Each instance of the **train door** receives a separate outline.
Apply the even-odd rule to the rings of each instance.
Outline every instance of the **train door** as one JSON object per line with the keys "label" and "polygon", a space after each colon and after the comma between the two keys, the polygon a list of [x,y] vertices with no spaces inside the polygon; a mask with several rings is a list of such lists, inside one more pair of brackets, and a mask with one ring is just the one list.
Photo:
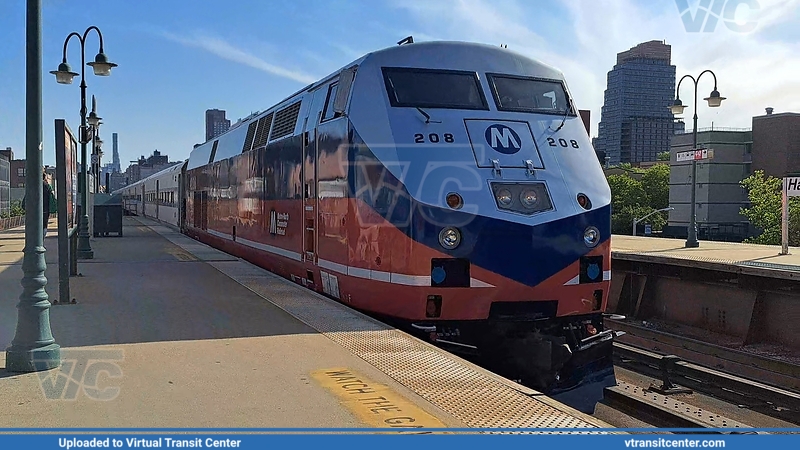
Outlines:
{"label": "train door", "polygon": [[316,196],[317,144],[315,122],[316,117],[312,116],[311,126],[308,125],[309,120],[308,116],[304,122],[302,145],[303,145],[303,179],[304,229],[303,238],[304,260],[312,264],[316,264],[316,240],[317,242],[316,229],[317,195]]}
{"label": "train door", "polygon": [[184,183],[185,175],[182,170],[178,175],[178,193],[177,206],[179,207],[178,222],[178,226],[181,231],[185,231],[186,215],[186,202],[185,195],[186,195]]}
{"label": "train door", "polygon": [[196,228],[203,230],[207,230],[207,207],[208,209],[207,195],[207,191],[194,191],[193,207],[194,219],[193,223]]}
{"label": "train door", "polygon": [[162,200],[160,196],[160,180],[156,180],[156,188],[155,195],[156,199],[155,204],[155,217],[154,217],[156,220],[160,220],[159,208],[161,203],[162,203]]}
{"label": "train door", "polygon": [[146,197],[145,183],[142,183],[141,196],[142,201],[140,202],[141,210],[141,216],[145,218],[145,206],[147,202]]}

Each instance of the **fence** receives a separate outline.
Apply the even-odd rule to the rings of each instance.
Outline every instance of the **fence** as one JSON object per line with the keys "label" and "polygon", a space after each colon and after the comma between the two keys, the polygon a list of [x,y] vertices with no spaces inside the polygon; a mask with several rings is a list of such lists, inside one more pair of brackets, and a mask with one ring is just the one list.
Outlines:
{"label": "fence", "polygon": [[20,227],[25,225],[25,215],[21,216],[17,216],[8,218],[0,218],[0,230],[5,230],[13,228]]}
{"label": "fence", "polygon": [[[0,231],[25,226],[25,215],[21,215],[8,218],[0,218]],[[56,219],[58,214],[50,213],[50,220]]]}

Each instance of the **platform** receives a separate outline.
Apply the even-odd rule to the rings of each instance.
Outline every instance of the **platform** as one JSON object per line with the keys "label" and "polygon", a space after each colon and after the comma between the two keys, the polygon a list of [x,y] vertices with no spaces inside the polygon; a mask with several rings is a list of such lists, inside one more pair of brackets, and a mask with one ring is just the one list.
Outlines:
{"label": "platform", "polygon": [[[503,378],[284,279],[144,218],[124,217],[124,237],[93,238],[94,260],[79,261],[80,276],[71,278],[71,291],[78,304],[54,305],[50,310],[51,329],[62,350],[62,368],[34,374],[14,374],[0,369],[0,423],[4,427],[312,428],[409,427],[440,428],[567,428],[580,433],[611,426]],[[15,307],[21,292],[23,229],[0,232],[0,349],[8,348],[14,336],[17,315]],[[45,239],[48,283],[46,289],[52,301],[57,293],[57,239],[54,232]],[[0,365],[5,366],[5,354],[0,352]]]}
{"label": "platform", "polygon": [[675,239],[619,235],[612,235],[612,260],[619,260],[677,265],[695,268],[738,273],[748,275],[795,280],[800,280],[800,249],[791,247],[788,255],[780,255],[781,247],[779,246],[709,241],[701,241],[698,248],[685,248],[685,239]]}

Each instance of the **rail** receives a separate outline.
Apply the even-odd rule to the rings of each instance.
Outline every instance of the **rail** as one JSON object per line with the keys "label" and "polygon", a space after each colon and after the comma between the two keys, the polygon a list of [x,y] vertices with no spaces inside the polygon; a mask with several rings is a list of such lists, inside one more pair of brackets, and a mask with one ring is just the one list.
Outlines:
{"label": "rail", "polygon": [[614,347],[615,365],[661,380],[661,385],[652,387],[651,391],[659,392],[667,396],[673,393],[685,393],[686,388],[706,394],[727,402],[745,407],[760,413],[796,424],[800,424],[800,394],[790,391],[712,369],[685,361],[674,355],[661,355],[636,346],[615,342]]}

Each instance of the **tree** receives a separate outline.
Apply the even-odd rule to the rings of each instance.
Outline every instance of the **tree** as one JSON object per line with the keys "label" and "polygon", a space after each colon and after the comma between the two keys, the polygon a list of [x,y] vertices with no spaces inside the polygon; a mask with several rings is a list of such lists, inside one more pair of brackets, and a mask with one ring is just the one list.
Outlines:
{"label": "tree", "polygon": [[[747,242],[770,245],[781,245],[781,233],[782,211],[781,200],[782,180],[778,178],[764,175],[764,171],[758,170],[740,183],[748,192],[750,207],[741,209],[741,214],[747,218],[754,227],[764,230],[759,236],[748,238]],[[794,197],[789,200],[789,246],[800,246],[800,197]]]}
{"label": "tree", "polygon": [[[611,175],[607,178],[612,194],[612,234],[631,234],[633,219],[643,217],[658,209],[666,208],[669,203],[669,166],[665,164],[657,164],[646,170],[635,168],[629,172],[642,173],[640,181],[628,175]],[[662,229],[666,222],[666,212],[650,215],[646,220],[656,231]]]}
{"label": "tree", "polygon": [[612,234],[630,234],[632,223],[634,216],[641,217],[652,211],[646,207],[646,201],[647,197],[640,181],[625,175],[609,175],[608,180],[612,194]]}
{"label": "tree", "polygon": [[669,151],[665,151],[657,154],[657,160],[660,161],[669,161],[670,159],[670,153]]}
{"label": "tree", "polygon": [[662,209],[669,206],[669,185],[670,169],[669,165],[663,164],[656,164],[648,169],[641,177],[641,184],[648,198],[648,205],[654,209]]}
{"label": "tree", "polygon": [[647,197],[640,181],[625,175],[609,175],[608,182],[611,189],[612,197],[612,214],[621,211],[626,207],[641,206]]}

